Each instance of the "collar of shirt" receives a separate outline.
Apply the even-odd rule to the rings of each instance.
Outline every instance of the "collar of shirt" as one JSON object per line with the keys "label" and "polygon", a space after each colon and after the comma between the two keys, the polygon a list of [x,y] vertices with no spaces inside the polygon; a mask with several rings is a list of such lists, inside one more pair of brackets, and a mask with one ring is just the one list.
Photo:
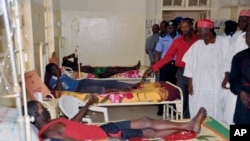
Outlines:
{"label": "collar of shirt", "polygon": [[180,35],[176,30],[176,33],[174,37],[172,37],[169,33],[169,36],[173,39],[175,39],[181,36]]}
{"label": "collar of shirt", "polygon": [[192,34],[190,40],[189,41],[185,39],[186,38],[182,35],[181,34],[180,39],[186,42],[191,43],[194,41],[192,40],[197,40],[198,38],[199,37],[195,34]]}
{"label": "collar of shirt", "polygon": [[166,36],[167,35],[169,34],[166,32],[164,33],[160,33],[160,35],[162,38]]}

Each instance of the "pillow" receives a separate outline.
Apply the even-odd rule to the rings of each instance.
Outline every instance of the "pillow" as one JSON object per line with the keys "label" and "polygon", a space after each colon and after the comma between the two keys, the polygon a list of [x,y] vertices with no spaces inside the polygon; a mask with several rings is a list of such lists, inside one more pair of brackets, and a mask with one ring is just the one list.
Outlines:
{"label": "pillow", "polygon": [[166,90],[167,88],[168,94],[166,101],[172,101],[178,99],[180,99],[180,93],[178,89],[165,82],[161,81],[162,82],[159,82],[162,88],[163,86]]}
{"label": "pillow", "polygon": [[39,130],[32,124],[30,124],[30,129],[31,137],[32,141],[39,141],[38,134]]}

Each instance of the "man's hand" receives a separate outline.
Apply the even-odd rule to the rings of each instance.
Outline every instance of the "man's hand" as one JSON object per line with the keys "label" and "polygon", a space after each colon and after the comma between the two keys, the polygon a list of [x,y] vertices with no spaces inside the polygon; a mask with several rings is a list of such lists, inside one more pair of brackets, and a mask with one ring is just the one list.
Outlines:
{"label": "man's hand", "polygon": [[150,76],[150,75],[153,71],[152,67],[150,67],[144,72],[143,77],[144,78],[146,78]]}
{"label": "man's hand", "polygon": [[188,84],[188,90],[190,95],[193,95],[193,88],[192,84]]}
{"label": "man's hand", "polygon": [[137,89],[141,87],[142,87],[143,84],[145,84],[145,82],[140,82],[138,83],[132,88]]}
{"label": "man's hand", "polygon": [[188,91],[190,95],[193,95],[193,91],[192,78],[189,78],[188,87]]}
{"label": "man's hand", "polygon": [[221,85],[223,89],[230,89],[226,86],[229,80],[229,72],[227,72],[226,71],[225,76],[222,82],[222,85]]}
{"label": "man's hand", "polygon": [[246,108],[250,108],[250,98],[248,93],[244,91],[241,91],[240,93],[240,97],[241,101]]}
{"label": "man's hand", "polygon": [[81,122],[83,117],[85,116],[87,112],[90,105],[98,101],[98,97],[97,99],[96,95],[92,95],[88,101],[85,105],[86,106],[81,107],[80,111],[70,120]]}
{"label": "man's hand", "polygon": [[92,95],[86,104],[88,105],[92,105],[94,103],[98,102],[99,100],[97,96],[96,95]]}

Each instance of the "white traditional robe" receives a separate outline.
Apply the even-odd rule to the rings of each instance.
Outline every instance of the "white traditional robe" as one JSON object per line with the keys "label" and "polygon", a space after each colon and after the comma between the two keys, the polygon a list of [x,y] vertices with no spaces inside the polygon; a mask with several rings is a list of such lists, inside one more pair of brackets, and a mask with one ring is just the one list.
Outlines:
{"label": "white traditional robe", "polygon": [[234,55],[243,50],[248,48],[248,45],[247,47],[245,36],[246,36],[246,32],[242,32],[237,38],[233,47],[234,52],[233,56]]}
{"label": "white traditional robe", "polygon": [[222,112],[223,108],[224,94],[221,86],[224,75],[229,66],[227,62],[229,49],[228,50],[229,44],[229,38],[225,37],[217,36],[214,44],[210,44],[206,45],[204,40],[199,40],[193,44],[190,48],[185,54],[182,60],[186,63],[185,66],[184,76],[188,77],[193,79],[193,95],[189,95],[189,105],[191,117],[194,117],[200,107],[205,107],[207,111],[208,116],[211,116],[218,120],[222,120]]}
{"label": "white traditional robe", "polygon": [[[234,124],[233,120],[235,109],[236,104],[237,96],[234,94],[229,90],[224,90],[225,96],[225,104],[223,112],[223,120],[226,124],[231,125],[229,124]],[[234,55],[243,50],[247,48],[249,48],[248,47],[245,40],[245,36],[246,32],[239,31],[235,33],[237,35],[233,35],[233,37],[231,39],[231,47],[232,49],[230,55],[230,65],[231,67],[231,62]],[[229,71],[230,73],[230,70]]]}
{"label": "white traditional robe", "polygon": [[242,30],[238,30],[233,34],[232,38],[231,43],[234,43],[237,39],[239,36],[239,35],[243,33]]}

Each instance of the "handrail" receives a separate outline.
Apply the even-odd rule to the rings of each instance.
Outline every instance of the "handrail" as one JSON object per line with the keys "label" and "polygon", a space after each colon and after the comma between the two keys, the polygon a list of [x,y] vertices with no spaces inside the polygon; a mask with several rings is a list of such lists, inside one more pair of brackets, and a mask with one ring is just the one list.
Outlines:
{"label": "handrail", "polygon": [[49,58],[48,53],[49,55],[48,43],[44,42],[40,42],[39,48],[39,52],[40,68],[40,75],[43,80],[45,72],[44,70],[45,70],[46,63],[47,65],[49,62]]}

